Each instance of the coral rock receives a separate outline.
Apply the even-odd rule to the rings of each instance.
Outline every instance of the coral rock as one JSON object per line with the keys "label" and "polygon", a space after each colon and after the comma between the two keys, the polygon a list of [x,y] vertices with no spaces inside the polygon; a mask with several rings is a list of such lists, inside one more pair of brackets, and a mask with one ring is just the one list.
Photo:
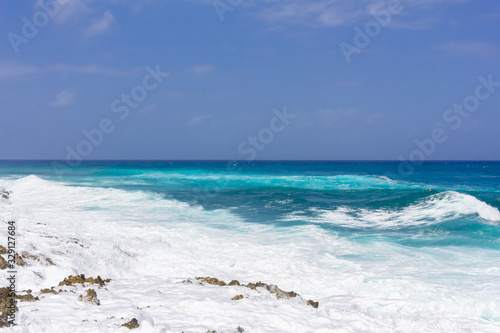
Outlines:
{"label": "coral rock", "polygon": [[126,327],[130,329],[134,329],[139,327],[140,325],[137,319],[135,317],[128,322],[124,324],[120,325]]}
{"label": "coral rock", "polygon": [[223,281],[216,278],[204,277],[195,277],[195,279],[201,281],[201,282],[205,282],[209,284],[221,286],[226,286],[227,284]]}
{"label": "coral rock", "polygon": [[9,315],[13,314],[18,311],[16,303],[11,291],[8,287],[0,288],[0,327],[10,327],[9,319]]}
{"label": "coral rock", "polygon": [[99,276],[96,278],[91,277],[86,279],[84,274],[79,274],[81,275],[74,275],[76,276],[71,275],[69,276],[59,283],[59,286],[74,286],[74,284],[82,284],[86,283],[93,284],[97,284],[101,287],[105,285],[107,283],[111,281],[111,279],[106,279],[104,280]]}
{"label": "coral rock", "polygon": [[50,293],[54,294],[58,294],[58,292],[54,290],[54,287],[53,287],[50,289],[46,288],[41,290],[40,293],[41,294],[46,294]]}
{"label": "coral rock", "polygon": [[79,301],[82,301],[88,303],[94,304],[99,306],[100,305],[100,301],[97,297],[97,293],[93,289],[89,289],[86,291],[87,293],[85,296],[81,295],[78,298]]}
{"label": "coral rock", "polygon": [[1,256],[0,257],[0,269],[3,269],[1,270],[8,268],[9,266],[8,262]]}
{"label": "coral rock", "polygon": [[309,305],[315,308],[318,308],[319,304],[319,302],[316,302],[312,300],[308,300],[307,303]]}
{"label": "coral rock", "polygon": [[16,252],[15,257],[15,264],[19,266],[25,266],[26,264],[26,262],[21,258],[23,257],[19,256]]}

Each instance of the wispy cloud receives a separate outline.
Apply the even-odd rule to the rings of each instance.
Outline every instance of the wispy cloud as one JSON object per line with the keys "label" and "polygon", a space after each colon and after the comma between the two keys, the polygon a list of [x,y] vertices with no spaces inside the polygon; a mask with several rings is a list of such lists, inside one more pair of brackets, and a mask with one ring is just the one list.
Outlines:
{"label": "wispy cloud", "polygon": [[[89,8],[90,0],[67,0],[58,2],[58,9],[56,14],[53,19],[55,23],[60,25],[67,23],[73,23],[80,20],[85,16],[90,13],[91,9]],[[47,1],[45,0],[37,0],[35,8],[36,12],[41,9],[41,5]]]}
{"label": "wispy cloud", "polygon": [[342,0],[313,0],[309,1],[301,0],[292,0],[284,3],[280,2],[270,3],[260,12],[259,17],[267,21],[283,23],[297,23],[310,24],[322,26],[337,26],[362,15],[365,11],[361,3],[352,1],[347,2]]}
{"label": "wispy cloud", "polygon": [[212,118],[212,115],[210,114],[206,115],[202,115],[196,116],[191,119],[188,124],[188,126],[192,127],[193,126],[199,125],[203,123],[204,123],[211,118]]}
{"label": "wispy cloud", "polygon": [[500,52],[497,46],[493,44],[485,42],[475,41],[460,41],[456,42],[452,42],[441,44],[437,48],[445,51],[450,52],[463,56],[471,56],[484,58],[485,57],[492,57],[499,56]]}
{"label": "wispy cloud", "polygon": [[[109,7],[109,5],[116,5],[123,2],[112,0],[103,1],[91,0],[67,0],[63,1],[54,1],[56,7],[54,16],[51,20],[57,25],[67,27],[67,26],[74,27],[82,31],[85,37],[90,37],[102,34],[109,31],[115,21],[115,18],[110,10],[103,11],[103,7]],[[37,0],[34,10],[36,12],[43,11],[43,6],[48,1],[44,0]]]}
{"label": "wispy cloud", "polygon": [[37,66],[29,64],[25,64],[16,62],[0,62],[0,78],[8,78],[49,73],[54,73],[69,74],[73,73],[80,74],[97,74],[122,76],[128,75],[132,75],[135,71],[124,71],[108,68],[94,64],[79,66],[64,64],[59,64],[43,66]]}
{"label": "wispy cloud", "polygon": [[52,107],[57,108],[61,108],[66,107],[71,105],[75,103],[76,96],[75,92],[70,90],[66,90],[57,94],[54,100],[50,105]]}
{"label": "wispy cloud", "polygon": [[[389,0],[366,0],[362,1],[342,0],[291,0],[285,1],[267,0],[264,6],[259,10],[257,15],[263,19],[274,23],[289,24],[298,24],[322,27],[340,26],[344,24],[351,23],[361,20],[387,7],[390,2]],[[431,10],[437,5],[444,3],[461,3],[469,0],[422,0],[418,1],[400,0],[401,6],[412,11],[412,15],[411,21],[415,21],[415,24],[410,23],[395,25],[394,28],[417,29],[426,28],[431,21],[415,12],[418,10]]]}
{"label": "wispy cloud", "polygon": [[191,69],[191,71],[197,75],[200,75],[211,72],[213,72],[217,69],[214,66],[210,65],[196,65],[198,66],[193,66]]}
{"label": "wispy cloud", "polygon": [[102,34],[110,30],[115,20],[114,17],[110,11],[106,11],[102,17],[98,20],[93,23],[87,28],[85,29],[84,34],[86,37],[90,37]]}

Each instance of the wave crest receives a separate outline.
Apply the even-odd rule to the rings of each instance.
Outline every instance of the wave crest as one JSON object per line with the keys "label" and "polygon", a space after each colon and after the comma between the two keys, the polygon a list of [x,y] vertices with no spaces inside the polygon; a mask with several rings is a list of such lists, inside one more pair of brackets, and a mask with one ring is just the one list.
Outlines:
{"label": "wave crest", "polygon": [[497,208],[493,207],[471,195],[451,191],[447,191],[427,197],[419,202],[401,209],[378,209],[374,210],[364,209],[353,209],[346,207],[340,207],[334,210],[326,210],[312,209],[313,218],[298,214],[291,214],[284,219],[287,220],[303,220],[315,223],[325,223],[348,228],[373,228],[388,229],[435,224],[458,218],[462,216],[475,215],[481,218],[484,222],[489,223],[500,222],[500,212]]}

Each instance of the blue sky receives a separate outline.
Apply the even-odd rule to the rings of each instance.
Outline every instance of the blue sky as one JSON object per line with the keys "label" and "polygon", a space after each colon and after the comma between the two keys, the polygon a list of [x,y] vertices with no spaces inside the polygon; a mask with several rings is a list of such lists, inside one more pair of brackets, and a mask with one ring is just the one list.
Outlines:
{"label": "blue sky", "polygon": [[[480,159],[495,160],[500,159],[500,82],[500,25],[500,2],[488,0],[357,1],[345,0],[266,0],[262,1],[212,0],[72,0],[17,1],[9,0],[0,2],[0,113],[0,159],[63,159],[74,152],[84,159],[339,159],[398,160]],[[453,110],[453,104],[469,103],[470,112]],[[348,45],[353,52],[346,58],[342,47]],[[478,88],[482,99],[474,97]]]}

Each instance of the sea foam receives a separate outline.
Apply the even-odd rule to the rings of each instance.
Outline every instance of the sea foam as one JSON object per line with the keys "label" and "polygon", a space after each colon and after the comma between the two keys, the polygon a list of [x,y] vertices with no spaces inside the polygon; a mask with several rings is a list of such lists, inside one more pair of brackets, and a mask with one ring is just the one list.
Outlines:
{"label": "sea foam", "polygon": [[[99,309],[77,302],[77,294],[49,295],[35,303],[20,303],[19,324],[11,331],[104,332],[116,330],[117,317],[138,318],[142,323],[141,332],[205,332],[209,329],[231,333],[238,325],[250,332],[415,331],[495,331],[499,328],[500,294],[493,281],[500,279],[497,251],[481,250],[480,257],[475,249],[456,251],[452,249],[415,249],[387,243],[362,243],[353,241],[311,224],[278,228],[273,226],[246,222],[228,209],[208,210],[146,191],[127,191],[109,188],[78,186],[47,181],[32,175],[22,179],[0,181],[0,186],[12,191],[9,202],[0,202],[0,221],[16,220],[18,228],[18,249],[51,258],[56,265],[50,266],[35,262],[19,269],[18,289],[38,290],[55,285],[66,276],[79,273],[113,279],[106,290],[98,290],[102,304]],[[453,192],[445,192],[394,212],[366,211],[353,212],[345,208],[317,214],[330,223],[349,217],[343,224],[356,223],[365,226],[389,227],[401,220],[406,224],[431,218],[437,221],[461,214],[477,214],[491,222],[498,221],[498,211],[471,196]],[[226,280],[237,279],[243,283],[258,281],[277,284],[284,290],[292,290],[321,303],[317,310],[297,302],[277,299],[268,293],[231,287],[188,285],[183,280],[196,276],[213,276]],[[244,294],[244,300],[230,301],[235,294]],[[0,237],[6,239],[6,228],[2,228]],[[1,279],[5,281],[7,272],[1,271]]]}

